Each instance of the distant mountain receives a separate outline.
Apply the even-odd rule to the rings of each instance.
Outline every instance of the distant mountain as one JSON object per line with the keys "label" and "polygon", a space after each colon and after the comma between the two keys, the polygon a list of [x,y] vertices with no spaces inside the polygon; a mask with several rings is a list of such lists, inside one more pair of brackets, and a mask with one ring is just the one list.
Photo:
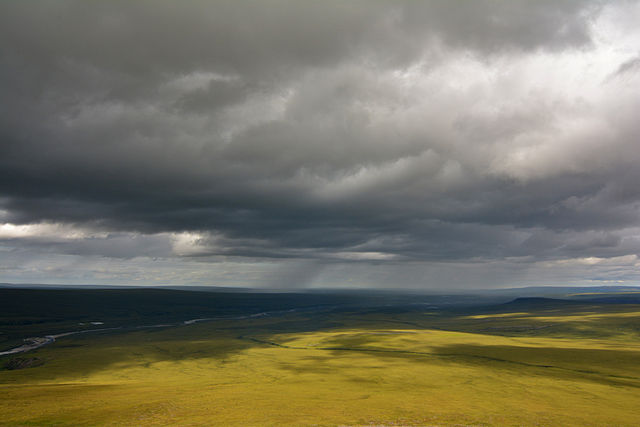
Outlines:
{"label": "distant mountain", "polygon": [[[512,295],[515,297],[552,297],[563,296],[570,297],[579,294],[587,294],[602,293],[607,294],[625,292],[640,292],[640,287],[636,286],[596,286],[582,287],[560,286],[538,286],[534,287],[513,288],[501,289],[489,289],[477,291],[479,293],[486,293],[496,295]],[[476,291],[469,291],[470,294]]]}
{"label": "distant mountain", "polygon": [[501,305],[504,306],[510,306],[527,307],[538,308],[555,306],[578,305],[584,304],[584,301],[579,301],[563,299],[548,298],[542,297],[520,297]]}

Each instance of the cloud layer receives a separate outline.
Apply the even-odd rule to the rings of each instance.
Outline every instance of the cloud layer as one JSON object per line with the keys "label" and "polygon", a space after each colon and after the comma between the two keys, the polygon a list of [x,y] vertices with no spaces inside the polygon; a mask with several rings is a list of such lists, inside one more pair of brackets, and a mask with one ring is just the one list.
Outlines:
{"label": "cloud layer", "polygon": [[[636,265],[640,247],[640,149],[640,66],[640,3],[633,1],[475,1],[465,5],[442,1],[336,1],[310,2],[272,0],[256,2],[218,1],[4,2],[0,8],[0,201],[0,248],[6,255],[0,278],[5,281],[114,282],[280,285],[433,287],[637,281]],[[99,272],[115,262],[122,275]]]}

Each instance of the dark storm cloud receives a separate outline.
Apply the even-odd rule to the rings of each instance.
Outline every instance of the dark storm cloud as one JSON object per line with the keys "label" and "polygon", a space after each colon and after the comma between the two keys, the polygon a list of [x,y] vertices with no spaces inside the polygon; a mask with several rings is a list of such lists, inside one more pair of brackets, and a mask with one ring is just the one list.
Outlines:
{"label": "dark storm cloud", "polygon": [[15,224],[66,224],[111,236],[65,239],[38,236],[38,228],[5,231],[4,245],[77,255],[210,258],[216,256],[304,260],[293,270],[327,274],[322,263],[344,261],[401,262],[523,258],[536,262],[571,257],[617,257],[640,253],[636,231],[640,201],[637,141],[640,131],[634,112],[639,110],[637,45],[630,55],[622,52],[637,41],[626,32],[616,35],[607,29],[607,16],[638,13],[636,2],[535,1],[479,1],[463,3],[440,1],[377,2],[219,1],[2,2],[0,11],[0,222]]}

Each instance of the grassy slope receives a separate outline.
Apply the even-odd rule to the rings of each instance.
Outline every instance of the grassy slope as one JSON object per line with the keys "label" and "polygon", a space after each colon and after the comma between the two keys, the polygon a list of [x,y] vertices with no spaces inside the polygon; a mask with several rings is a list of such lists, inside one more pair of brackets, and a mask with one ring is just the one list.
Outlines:
{"label": "grassy slope", "polygon": [[32,353],[47,362],[44,366],[16,371],[0,371],[0,425],[381,425],[640,425],[640,342],[637,328],[640,320],[639,306],[553,305],[519,303],[478,311],[433,313],[412,311],[392,313],[353,311],[328,316],[291,314],[273,318],[219,321],[164,329],[112,334],[72,336]]}

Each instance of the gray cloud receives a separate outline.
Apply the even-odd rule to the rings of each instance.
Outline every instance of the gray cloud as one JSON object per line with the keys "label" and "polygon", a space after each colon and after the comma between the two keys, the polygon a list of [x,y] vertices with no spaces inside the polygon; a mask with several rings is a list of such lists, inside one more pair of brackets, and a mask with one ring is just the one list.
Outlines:
{"label": "gray cloud", "polygon": [[[625,257],[640,253],[637,230],[640,201],[637,141],[640,131],[634,112],[638,110],[637,32],[631,24],[616,32],[611,29],[619,16],[636,16],[638,2],[478,1],[463,5],[444,1],[408,2],[307,2],[274,0],[248,4],[234,1],[140,2],[6,2],[0,5],[0,91],[6,101],[0,107],[0,222],[16,225],[59,224],[104,234],[78,238],[43,236],[36,226],[19,236],[0,237],[0,245],[26,259],[58,254],[133,260],[142,257],[219,266],[222,260],[247,259],[265,263],[264,277],[296,277],[296,282],[319,283],[346,273],[340,266],[370,265],[400,272],[403,265],[425,265],[399,282],[413,286],[426,271],[439,271],[430,281],[448,280],[443,266],[482,260],[493,263],[486,276],[501,276],[500,269],[523,273],[522,262],[506,267],[507,259],[527,260],[526,266],[569,259]],[[304,280],[299,272],[309,272],[315,280]]]}

